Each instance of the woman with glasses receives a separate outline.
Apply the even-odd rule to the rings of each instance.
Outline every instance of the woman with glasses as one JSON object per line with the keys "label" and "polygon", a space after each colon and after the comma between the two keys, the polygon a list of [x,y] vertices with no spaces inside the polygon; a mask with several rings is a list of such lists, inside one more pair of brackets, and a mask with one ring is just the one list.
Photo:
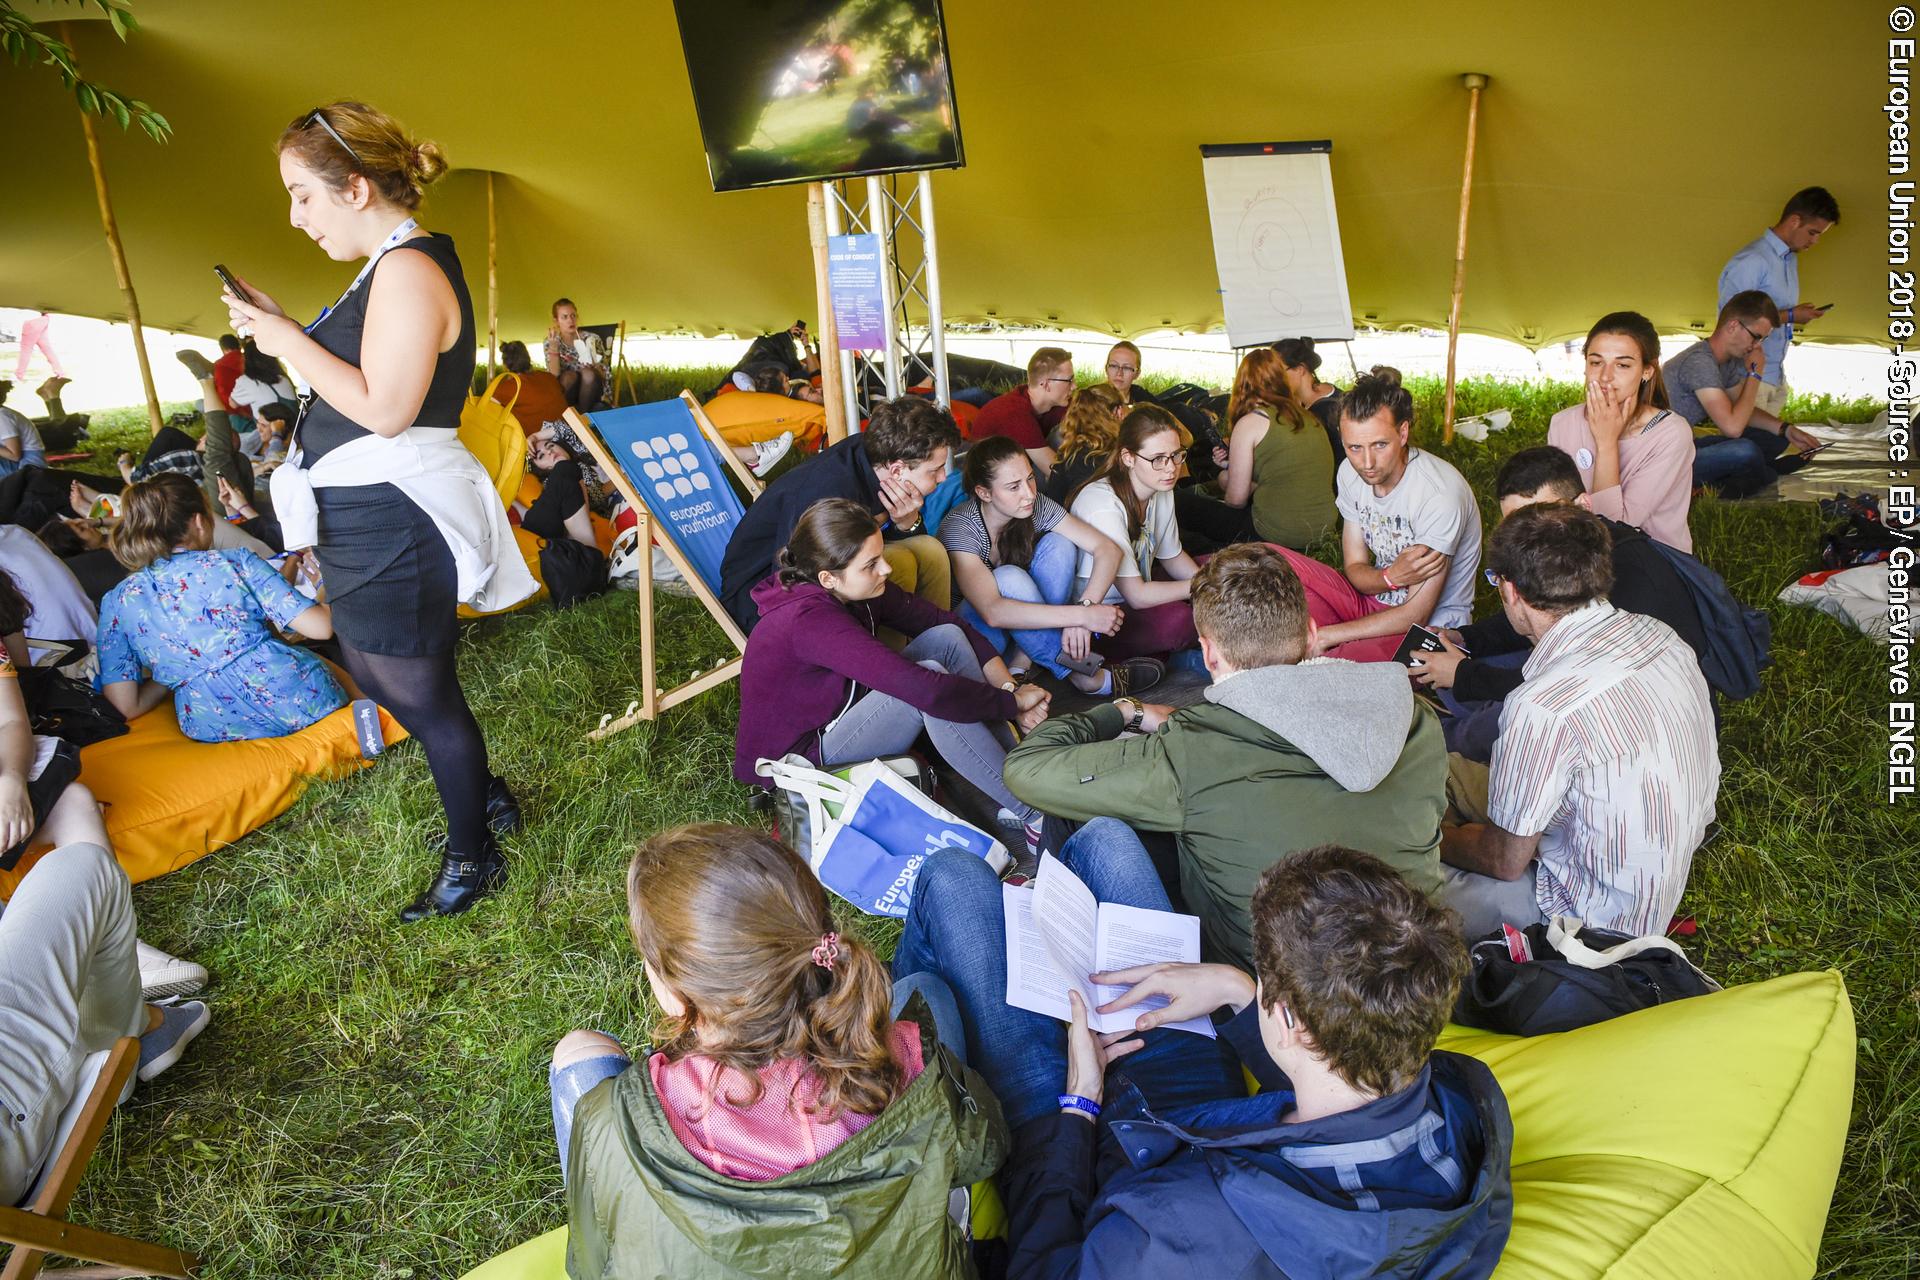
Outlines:
{"label": "woman with glasses", "polygon": [[336,302],[303,328],[263,292],[240,280],[245,297],[225,297],[235,327],[250,331],[260,352],[286,360],[313,389],[287,461],[273,475],[274,503],[288,549],[312,547],[322,568],[342,653],[355,680],[422,743],[447,820],[441,867],[431,886],[400,913],[404,921],[459,913],[504,884],[507,868],[495,836],[519,828],[519,807],[503,780],[490,772],[485,741],[460,687],[455,662],[458,602],[489,612],[512,606],[535,590],[489,475],[457,440],[457,427],[474,372],[476,341],[472,306],[451,238],[420,229],[414,215],[425,187],[448,169],[437,145],[411,139],[399,123],[366,104],[340,101],[294,119],[278,140],[279,173],[291,200],[290,220],[336,262],[366,262]]}
{"label": "woman with glasses", "polygon": [[1337,518],[1332,485],[1335,462],[1319,424],[1300,405],[1290,391],[1284,357],[1268,346],[1252,350],[1240,363],[1226,416],[1231,425],[1229,460],[1222,484],[1227,505],[1247,509],[1252,531],[1263,541],[1301,551],[1326,534]]}
{"label": "woman with glasses", "polygon": [[1142,369],[1142,357],[1139,349],[1133,342],[1122,340],[1114,345],[1107,356],[1104,367],[1105,382],[1118,392],[1122,405],[1130,407],[1139,403],[1156,404],[1154,397],[1144,389],[1135,386]]}
{"label": "woman with glasses", "polygon": [[1651,321],[1636,312],[1609,313],[1594,325],[1585,342],[1585,401],[1556,413],[1549,423],[1548,443],[1573,457],[1588,492],[1591,509],[1606,518],[1641,528],[1648,536],[1684,551],[1692,551],[1689,519],[1695,456],[1692,428],[1672,410],[1661,372],[1659,337]]}
{"label": "woman with glasses", "polygon": [[[1070,501],[1070,512],[1120,546],[1125,553],[1103,602],[1129,608],[1128,624],[1121,634],[1101,641],[1099,648],[1110,659],[1171,652],[1197,645],[1189,597],[1191,581],[1199,566],[1182,547],[1174,503],[1174,491],[1186,454],[1177,420],[1160,406],[1144,405],[1134,408],[1121,423],[1118,441],[1100,474],[1080,488]],[[1095,570],[1094,558],[1083,551],[1076,566],[1075,598],[1084,598]]]}

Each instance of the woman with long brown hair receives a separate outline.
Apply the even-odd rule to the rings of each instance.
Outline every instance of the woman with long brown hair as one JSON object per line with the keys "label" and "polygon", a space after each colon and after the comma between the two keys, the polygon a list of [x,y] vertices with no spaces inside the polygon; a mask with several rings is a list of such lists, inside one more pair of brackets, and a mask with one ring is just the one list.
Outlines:
{"label": "woman with long brown hair", "polygon": [[1285,359],[1269,346],[1251,350],[1239,366],[1226,417],[1232,425],[1227,469],[1222,484],[1227,504],[1248,509],[1252,530],[1263,540],[1301,551],[1332,528],[1336,514],[1333,493],[1335,461],[1315,420],[1297,403],[1289,387]]}
{"label": "woman with long brown hair", "polygon": [[666,830],[641,844],[626,878],[630,931],[661,1019],[653,1027],[653,1047],[630,1059],[617,1041],[598,1031],[574,1031],[555,1047],[551,1077],[556,1135],[567,1185],[571,1275],[831,1274],[842,1278],[971,1277],[974,1273],[962,1232],[948,1217],[950,1193],[994,1172],[1009,1143],[998,1104],[964,1060],[964,1039],[951,993],[940,980],[918,974],[896,985],[867,944],[837,925],[819,881],[793,852],[762,833],[719,823]]}
{"label": "woman with long brown hair", "polygon": [[[1124,605],[1131,611],[1126,631],[1099,646],[1109,658],[1167,653],[1194,646],[1197,642],[1188,598],[1197,563],[1183,548],[1175,508],[1175,487],[1186,453],[1178,420],[1159,405],[1140,405],[1127,414],[1103,469],[1072,496],[1069,510],[1120,546],[1125,553],[1104,602]],[[1092,558],[1083,554],[1076,570],[1076,592],[1083,592],[1092,571]]]}
{"label": "woman with long brown hair", "polygon": [[367,261],[338,300],[304,328],[243,278],[244,298],[225,296],[233,323],[249,329],[260,352],[288,362],[312,388],[287,461],[272,476],[274,503],[289,551],[312,547],[321,565],[344,658],[356,681],[422,743],[447,819],[439,873],[429,888],[400,913],[405,921],[458,913],[506,883],[506,866],[496,836],[520,827],[519,806],[504,782],[489,771],[486,744],[459,683],[455,662],[459,602],[487,613],[510,607],[536,590],[489,475],[456,439],[474,368],[476,341],[472,305],[451,238],[422,230],[415,215],[425,187],[448,169],[437,145],[413,139],[397,121],[364,103],[336,102],[296,117],[278,139],[280,176],[290,197],[290,222],[337,262]]}

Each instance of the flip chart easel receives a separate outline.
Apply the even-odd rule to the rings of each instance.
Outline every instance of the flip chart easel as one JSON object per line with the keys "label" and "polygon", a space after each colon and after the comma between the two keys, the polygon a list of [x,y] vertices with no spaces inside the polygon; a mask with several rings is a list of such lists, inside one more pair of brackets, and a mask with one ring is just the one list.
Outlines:
{"label": "flip chart easel", "polygon": [[668,690],[657,686],[651,547],[659,546],[742,656],[747,639],[718,600],[719,556],[744,510],[721,467],[729,468],[752,499],[763,486],[733,452],[688,391],[673,399],[603,411],[590,418],[569,407],[563,416],[584,447],[635,512],[642,562],[636,591],[641,639],[641,693],[618,718],[608,712],[588,735],[590,740],[604,739],[738,676],[743,660],[739,655]]}

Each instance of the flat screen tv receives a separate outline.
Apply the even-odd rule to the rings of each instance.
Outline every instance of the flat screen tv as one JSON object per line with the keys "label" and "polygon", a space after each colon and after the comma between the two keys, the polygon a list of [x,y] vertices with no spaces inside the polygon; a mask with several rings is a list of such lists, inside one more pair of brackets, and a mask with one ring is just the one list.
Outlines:
{"label": "flat screen tv", "polygon": [[964,162],[940,0],[675,0],[675,9],[713,187],[718,191],[959,166]]}

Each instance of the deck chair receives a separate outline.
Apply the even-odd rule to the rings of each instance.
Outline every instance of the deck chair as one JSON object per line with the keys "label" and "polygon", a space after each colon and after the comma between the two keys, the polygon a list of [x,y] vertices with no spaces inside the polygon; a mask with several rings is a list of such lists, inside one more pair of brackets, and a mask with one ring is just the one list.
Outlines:
{"label": "deck chair", "polygon": [[97,1265],[49,1270],[46,1274],[62,1278],[166,1277],[172,1280],[193,1280],[199,1269],[199,1259],[191,1254],[69,1222],[64,1216],[79,1182],[139,1061],[139,1040],[124,1036],[107,1052],[104,1064],[77,1109],[68,1108],[73,1122],[25,1207],[0,1206],[0,1244],[13,1246],[0,1275],[0,1280],[31,1280],[41,1274],[49,1254],[70,1258]]}

